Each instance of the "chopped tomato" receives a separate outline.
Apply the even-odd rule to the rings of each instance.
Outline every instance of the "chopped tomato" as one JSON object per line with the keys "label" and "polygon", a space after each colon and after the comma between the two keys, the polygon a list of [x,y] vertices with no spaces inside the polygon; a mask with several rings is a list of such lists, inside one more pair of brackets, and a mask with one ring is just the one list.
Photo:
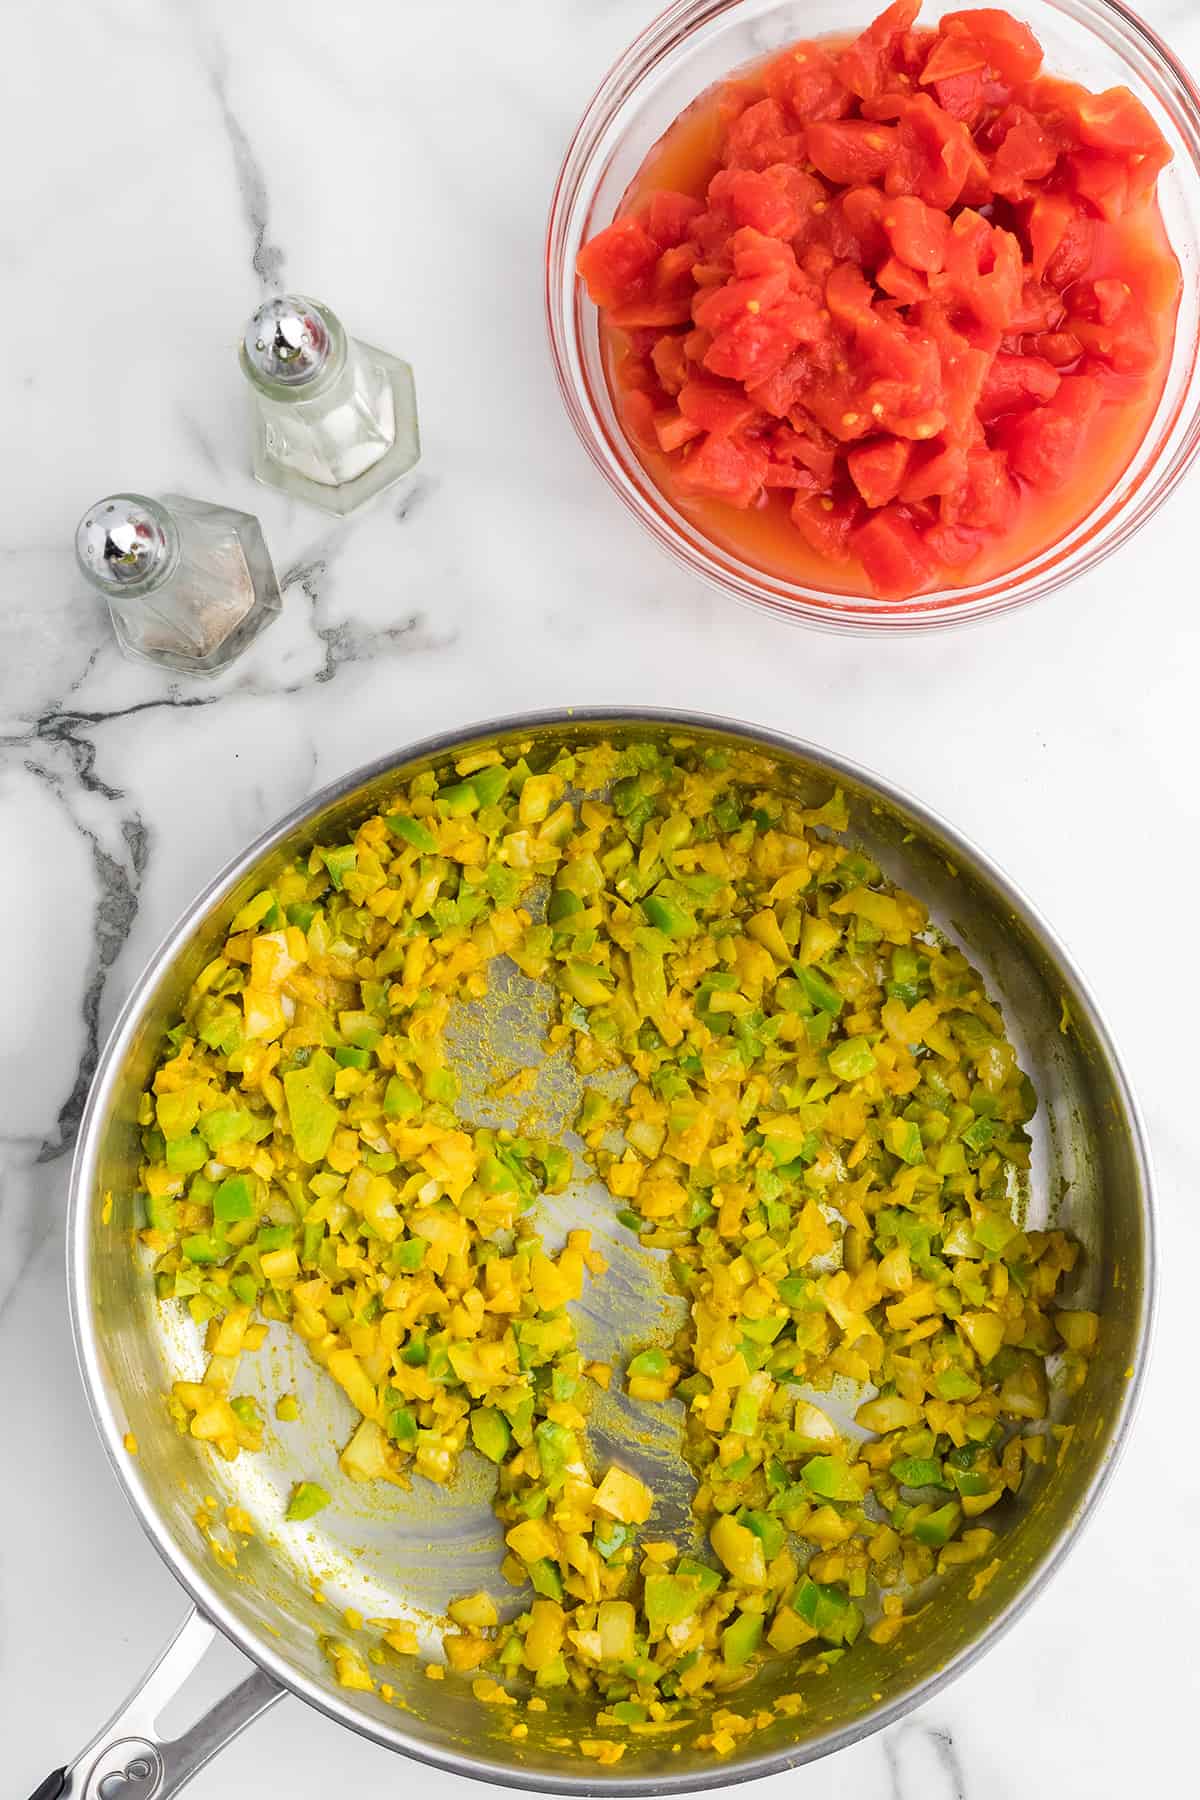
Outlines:
{"label": "chopped tomato", "polygon": [[659,338],[653,347],[651,360],[661,386],[667,394],[676,395],[688,379],[689,367],[683,339],[678,336],[666,334]]}
{"label": "chopped tomato", "polygon": [[872,307],[872,291],[861,270],[849,263],[841,263],[830,273],[825,287],[826,304],[835,320],[849,330],[857,332],[869,331],[876,322]]}
{"label": "chopped tomato", "polygon": [[838,205],[846,227],[855,240],[854,245],[847,244],[843,247],[851,256],[857,248],[858,258],[864,266],[875,266],[886,258],[889,246],[882,227],[882,219],[886,204],[885,195],[875,185],[849,188],[840,198]]}
{"label": "chopped tomato", "polygon": [[987,541],[987,534],[981,530],[939,522],[924,531],[924,542],[940,564],[952,569],[964,568],[977,557]]}
{"label": "chopped tomato", "polygon": [[1063,379],[1055,396],[1045,406],[1003,422],[999,442],[1006,451],[1011,469],[1037,488],[1050,489],[1068,478],[1082,447],[1085,435],[1101,404],[1102,394],[1097,382],[1089,376],[1068,376]]}
{"label": "chopped tomato", "polygon": [[577,258],[577,270],[586,283],[591,298],[597,306],[609,308],[625,304],[640,296],[658,260],[659,248],[637,217],[628,215],[617,220],[582,247]]}
{"label": "chopped tomato", "polygon": [[680,492],[687,495],[718,500],[743,509],[753,504],[763,487],[768,461],[765,448],[730,437],[709,435],[685,447],[676,470],[676,484]]}
{"label": "chopped tomato", "polygon": [[1066,162],[1075,191],[1083,200],[1088,201],[1101,217],[1110,221],[1120,220],[1130,205],[1129,166],[1123,159],[1090,149],[1081,149],[1069,154]]}
{"label": "chopped tomato", "polygon": [[[1019,491],[1002,454],[983,446],[976,446],[969,451],[967,459],[967,477],[963,489],[951,497],[950,511],[955,522],[968,527],[994,531],[1006,528],[1011,522],[1019,501]],[[948,509],[944,501],[942,514],[945,518]]]}
{"label": "chopped tomato", "polygon": [[[693,305],[695,323],[713,335],[702,360],[709,372],[748,384],[759,383],[785,365],[799,344],[814,342],[824,333],[819,297],[795,265],[794,255],[780,244],[764,258],[763,250],[774,242],[744,228],[735,257],[735,277],[722,288],[709,289]],[[742,269],[760,265],[776,252],[781,260],[766,272],[737,278]]]}
{"label": "chopped tomato", "polygon": [[986,70],[976,69],[933,83],[933,93],[938,105],[951,117],[964,122],[972,130],[979,124],[986,110],[987,100]]}
{"label": "chopped tomato", "polygon": [[659,447],[666,452],[678,449],[684,444],[700,434],[701,428],[678,411],[660,416],[655,421],[654,427]]}
{"label": "chopped tomato", "polygon": [[651,195],[643,217],[644,228],[661,250],[671,249],[683,243],[695,218],[704,211],[703,203],[695,197],[667,190],[660,190]]}
{"label": "chopped tomato", "polygon": [[942,20],[941,31],[949,35],[966,35],[976,43],[999,78],[1013,85],[1031,80],[1037,73],[1043,61],[1042,47],[1030,29],[1005,11],[994,8],[964,9],[948,14]]}
{"label": "chopped tomato", "polygon": [[1036,186],[1054,171],[1058,160],[1058,148],[1043,130],[1035,115],[1022,106],[1014,105],[1005,109],[996,122],[992,133],[996,146],[989,163],[991,184],[995,192],[1012,201],[1025,199]]}
{"label": "chopped tomato", "polygon": [[894,160],[897,152],[897,134],[892,128],[873,122],[843,120],[817,123],[810,127],[807,138],[808,157],[815,168],[830,181],[840,185],[857,184],[881,179]]}
{"label": "chopped tomato", "polygon": [[1081,275],[1091,263],[1095,242],[1094,221],[1068,196],[1056,194],[1037,194],[1029,211],[1027,229],[1031,247],[1031,271],[1035,277],[1048,279],[1060,291]]}
{"label": "chopped tomato", "polygon": [[846,87],[861,98],[869,99],[880,93],[886,84],[891,60],[897,47],[916,19],[920,9],[920,0],[895,0],[837,59],[837,74]]}
{"label": "chopped tomato", "polygon": [[825,190],[814,178],[787,164],[774,164],[763,170],[742,169],[722,170],[714,177],[708,188],[709,206],[725,206],[737,226],[753,228],[764,235],[788,241],[798,234],[815,206],[827,199]]}
{"label": "chopped tomato", "polygon": [[615,401],[630,439],[657,482],[731,551],[806,580],[897,599],[1001,572],[1056,540],[1114,482],[1163,389],[1180,285],[1154,192],[1169,149],[1150,111],[1125,88],[1099,93],[1041,72],[1042,49],[1026,25],[995,6],[954,10],[933,30],[917,25],[918,0],[898,0],[850,44],[799,43],[740,73],[697,103],[653,152],[619,219],[581,250],[577,267],[600,311]]}
{"label": "chopped tomato", "polygon": [[962,198],[969,182],[982,183],[986,192],[987,167],[964,123],[947,115],[929,94],[922,94],[904,104],[899,127],[899,150],[887,166],[886,188],[893,195],[916,194],[934,208],[947,210]]}
{"label": "chopped tomato", "polygon": [[840,118],[850,111],[853,97],[838,75],[834,57],[819,44],[799,44],[781,53],[763,72],[763,84],[769,96],[785,105],[798,121],[807,122]]}
{"label": "chopped tomato", "polygon": [[875,272],[875,283],[888,295],[906,304],[916,304],[928,298],[929,286],[927,278],[894,256],[889,256]]}
{"label": "chopped tomato", "polygon": [[766,441],[771,460],[765,485],[819,493],[826,491],[834,472],[834,455],[832,450],[824,450],[787,423],[779,423],[770,433]]}
{"label": "chopped tomato", "polygon": [[1031,350],[1059,370],[1068,368],[1082,356],[1082,344],[1070,331],[1057,331],[1037,334],[1030,341]]}
{"label": "chopped tomato", "polygon": [[802,465],[781,459],[772,444],[770,448],[770,458],[764,479],[764,488],[787,490],[796,493],[818,494],[823,490],[820,480]]}
{"label": "chopped tomato", "polygon": [[[1020,301],[1010,316],[1005,335],[1019,337],[1055,329],[1064,321],[1066,310],[1062,296],[1053,286],[1027,275],[1023,280]],[[1020,345],[1005,345],[1011,350]]]}
{"label": "chopped tomato", "polygon": [[924,65],[920,79],[922,85],[931,86],[967,75],[984,76],[988,68],[988,59],[978,42],[964,31],[947,33],[938,37]]}
{"label": "chopped tomato", "polygon": [[644,447],[654,447],[658,444],[654,401],[648,392],[634,388],[626,391],[622,409],[624,422],[633,439]]}
{"label": "chopped tomato", "polygon": [[967,451],[962,445],[932,445],[912,458],[899,495],[906,503],[915,504],[960,491],[967,479]]}
{"label": "chopped tomato", "polygon": [[777,369],[759,381],[747,384],[746,392],[764,412],[777,419],[787,418],[797,405],[816,371],[815,346],[799,350]]}
{"label": "chopped tomato", "polygon": [[779,102],[770,98],[765,98],[746,109],[729,128],[726,143],[726,166],[761,170],[779,163],[799,164],[803,159],[804,137]]}
{"label": "chopped tomato", "polygon": [[902,597],[919,592],[928,586],[936,574],[938,565],[936,558],[910,520],[898,507],[890,506],[877,512],[849,535],[851,546],[860,559],[877,593],[883,597]]}
{"label": "chopped tomato", "polygon": [[610,322],[616,327],[627,330],[657,329],[685,323],[690,318],[691,302],[686,296],[674,299],[649,297],[642,300],[631,301],[610,311]]}
{"label": "chopped tomato", "polygon": [[899,438],[882,438],[855,447],[847,456],[847,464],[852,479],[866,504],[872,508],[882,507],[899,495],[912,455],[912,446]]}
{"label": "chopped tomato", "polygon": [[889,202],[882,216],[882,226],[897,257],[911,268],[928,273],[939,273],[944,267],[951,222],[945,213],[928,205],[915,195],[898,195]]}
{"label": "chopped tomato", "polygon": [[1127,282],[1112,277],[1077,285],[1072,294],[1071,335],[1080,346],[1120,374],[1140,374],[1153,366],[1157,350],[1152,323]]}
{"label": "chopped tomato", "polygon": [[891,58],[894,71],[899,76],[907,78],[906,86],[915,83],[936,41],[938,33],[933,28],[917,26],[906,31],[895,43]]}
{"label": "chopped tomato", "polygon": [[861,507],[856,500],[835,501],[827,497],[813,498],[802,494],[794,503],[790,512],[790,520],[810,546],[823,557],[835,562],[843,562],[849,559],[851,534],[861,514]]}
{"label": "chopped tomato", "polygon": [[1020,306],[1024,280],[1024,268],[1019,242],[1009,231],[993,225],[971,209],[964,209],[957,217],[948,237],[944,271],[931,281],[933,291],[972,312],[983,323],[1004,331]]}
{"label": "chopped tomato", "polygon": [[781,460],[800,464],[814,477],[822,491],[828,490],[833,482],[837,467],[837,448],[835,442],[822,433],[820,440],[813,434],[816,429],[811,420],[803,417],[800,429],[790,426],[778,426],[772,436],[772,450]]}
{"label": "chopped tomato", "polygon": [[1057,393],[1061,378],[1056,368],[1043,357],[1002,353],[997,355],[990,368],[980,398],[978,412],[982,419],[989,421],[1003,414],[1048,401]]}
{"label": "chopped tomato", "polygon": [[742,431],[759,419],[760,410],[739,385],[697,375],[681,388],[678,398],[679,411],[698,428],[719,436],[723,436]]}
{"label": "chopped tomato", "polygon": [[1125,158],[1150,158],[1156,160],[1158,167],[1164,166],[1170,155],[1169,147],[1144,104],[1127,88],[1117,87],[1097,95],[1078,89],[1077,121],[1080,143]]}

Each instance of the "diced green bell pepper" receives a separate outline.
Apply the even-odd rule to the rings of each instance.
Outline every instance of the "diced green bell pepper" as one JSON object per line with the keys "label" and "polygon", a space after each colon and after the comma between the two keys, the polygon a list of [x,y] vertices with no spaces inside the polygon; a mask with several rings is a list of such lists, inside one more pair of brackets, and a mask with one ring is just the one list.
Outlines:
{"label": "diced green bell pepper", "polygon": [[790,1599],[791,1607],[826,1641],[834,1645],[853,1644],[861,1628],[862,1614],[840,1587],[816,1582],[804,1576]]}
{"label": "diced green bell pepper", "polygon": [[325,1095],[321,1072],[310,1063],[306,1067],[285,1072],[283,1081],[293,1139],[297,1154],[303,1162],[314,1163],[324,1160],[340,1117],[337,1107]]}
{"label": "diced green bell pepper", "polygon": [[167,1168],[174,1173],[193,1173],[199,1170],[208,1159],[209,1152],[204,1140],[196,1133],[166,1142],[165,1157]]}
{"label": "diced green bell pepper", "polygon": [[892,1464],[890,1472],[897,1481],[906,1487],[919,1488],[931,1486],[945,1487],[944,1474],[941,1462],[933,1458],[909,1457],[895,1460]]}
{"label": "diced green bell pepper", "polygon": [[500,1412],[490,1407],[477,1407],[472,1411],[470,1419],[471,1436],[476,1449],[494,1463],[500,1464],[507,1455],[512,1441],[512,1433],[508,1422]]}
{"label": "diced green bell pepper", "polygon": [[210,1264],[222,1261],[227,1253],[227,1247],[222,1240],[208,1233],[199,1233],[183,1239],[180,1247],[183,1256],[192,1263]]}
{"label": "diced green bell pepper", "polygon": [[286,1520],[294,1522],[310,1519],[330,1504],[330,1496],[326,1490],[317,1483],[303,1481],[295,1485],[284,1516]]}
{"label": "diced green bell pepper", "polygon": [[[836,989],[818,970],[812,967],[796,966],[796,976],[807,999],[819,1011],[836,1018],[843,1009],[843,999]],[[846,1040],[851,1042],[864,1040]],[[872,1056],[872,1068],[875,1061]]]}
{"label": "diced green bell pepper", "polygon": [[929,1547],[940,1547],[948,1543],[957,1530],[962,1518],[962,1509],[958,1502],[952,1500],[914,1524],[912,1528],[912,1536],[920,1543]]}
{"label": "diced green bell pepper", "polygon": [[815,1496],[825,1500],[854,1503],[862,1500],[865,1489],[865,1483],[843,1457],[831,1455],[820,1455],[807,1460],[801,1471],[802,1481]]}
{"label": "diced green bell pepper", "polygon": [[246,1109],[226,1107],[212,1110],[202,1115],[198,1123],[198,1129],[210,1148],[215,1151],[227,1143],[240,1141],[250,1134],[254,1121],[250,1113]]}
{"label": "diced green bell pepper", "polygon": [[643,897],[641,905],[649,924],[673,939],[684,938],[695,933],[697,928],[696,921],[690,912],[675,900],[652,893]]}
{"label": "diced green bell pepper", "polygon": [[739,1522],[759,1539],[762,1545],[764,1558],[769,1563],[778,1555],[783,1546],[786,1536],[785,1529],[780,1520],[772,1515],[756,1509],[743,1509],[738,1516]]}
{"label": "diced green bell pepper", "polygon": [[418,1422],[415,1414],[410,1407],[401,1406],[393,1409],[388,1415],[388,1433],[402,1447],[410,1447],[416,1443],[418,1432]]}
{"label": "diced green bell pepper", "polygon": [[254,1214],[252,1179],[244,1173],[224,1178],[217,1188],[212,1201],[214,1219],[225,1224],[251,1218]]}
{"label": "diced green bell pepper", "polygon": [[964,1370],[955,1365],[951,1365],[938,1373],[934,1378],[934,1390],[939,1398],[947,1401],[968,1400],[976,1398],[980,1392],[980,1384]]}
{"label": "diced green bell pepper", "polygon": [[323,849],[320,853],[334,888],[338,890],[342,889],[345,876],[355,868],[357,863],[357,851],[352,845],[327,849]]}
{"label": "diced green bell pepper", "polygon": [[385,1089],[383,1107],[385,1116],[396,1118],[408,1117],[420,1110],[422,1104],[420,1095],[411,1085],[397,1076],[390,1076]]}
{"label": "diced green bell pepper", "polygon": [[907,1164],[915,1166],[924,1161],[924,1149],[920,1128],[915,1122],[903,1119],[890,1119],[884,1127],[884,1143],[889,1150]]}
{"label": "diced green bell pepper", "polygon": [[385,816],[385,823],[394,836],[420,851],[429,854],[436,852],[437,842],[432,832],[424,822],[404,814],[394,814]]}
{"label": "diced green bell pepper", "polygon": [[876,1059],[868,1039],[862,1036],[854,1036],[841,1041],[827,1054],[830,1071],[844,1081],[858,1080],[870,1075],[876,1068]]}
{"label": "diced green bell pepper", "polygon": [[761,1642],[763,1627],[763,1619],[760,1613],[741,1612],[732,1623],[722,1630],[722,1658],[727,1667],[740,1668],[748,1662]]}
{"label": "diced green bell pepper", "polygon": [[562,1577],[555,1563],[548,1558],[542,1558],[529,1565],[528,1570],[530,1582],[537,1594],[561,1603],[564,1593]]}
{"label": "diced green bell pepper", "polygon": [[402,1239],[393,1244],[389,1254],[389,1263],[399,1273],[412,1273],[420,1269],[423,1265],[428,1246],[424,1238],[415,1236]]}

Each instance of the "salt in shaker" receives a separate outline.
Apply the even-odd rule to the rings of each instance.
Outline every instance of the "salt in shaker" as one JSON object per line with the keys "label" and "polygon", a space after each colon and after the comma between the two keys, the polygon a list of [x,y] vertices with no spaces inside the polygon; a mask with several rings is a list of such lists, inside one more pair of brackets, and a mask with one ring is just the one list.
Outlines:
{"label": "salt in shaker", "polygon": [[281,609],[280,587],[258,522],[254,515],[172,494],[156,499],[134,493],[106,497],[87,510],[76,531],[76,556],[83,574],[106,597],[119,643],[127,656],[184,673],[204,675],[224,670],[275,617]]}
{"label": "salt in shaker", "polygon": [[342,516],[410,473],[420,455],[414,379],[409,363],[350,337],[328,306],[295,294],[265,301],[248,324],[240,352],[241,367],[251,385],[253,414],[253,469],[258,480]]}

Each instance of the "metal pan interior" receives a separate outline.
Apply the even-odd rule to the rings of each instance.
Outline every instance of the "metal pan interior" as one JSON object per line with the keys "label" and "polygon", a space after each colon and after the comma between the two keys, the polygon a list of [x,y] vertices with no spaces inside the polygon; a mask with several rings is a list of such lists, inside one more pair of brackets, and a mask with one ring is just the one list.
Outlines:
{"label": "metal pan interior", "polygon": [[[72,1184],[72,1297],[80,1354],[102,1432],[121,1480],[160,1550],[199,1603],[247,1652],[310,1702],[386,1745],[486,1780],[563,1792],[661,1792],[727,1783],[808,1760],[883,1724],[943,1684],[1016,1614],[1049,1572],[1103,1485],[1126,1426],[1142,1371],[1153,1281],[1149,1175],[1138,1117],[1102,1022],[1080,978],[1028,903],[947,827],[874,778],[806,745],[685,714],[583,714],[532,716],[440,740],[351,776],[283,821],[215,882],[174,930],[133,994],[96,1075]],[[273,1327],[254,1376],[268,1426],[265,1452],[225,1465],[172,1427],[162,1397],[175,1377],[198,1378],[204,1362],[199,1333],[180,1308],[159,1307],[129,1248],[136,1217],[137,1101],[175,1008],[244,900],[291,854],[383,808],[399,783],[482,742],[552,744],[664,734],[756,748],[768,762],[770,784],[817,804],[838,784],[850,803],[850,836],[928,905],[933,919],[981,968],[1039,1095],[1028,1224],[1061,1223],[1085,1246],[1069,1302],[1103,1311],[1102,1348],[1069,1418],[1076,1430],[1002,1516],[1001,1568],[979,1599],[969,1600],[970,1569],[944,1580],[934,1604],[887,1650],[865,1642],[827,1675],[801,1684],[806,1710],[772,1724],[722,1762],[688,1747],[695,1732],[631,1743],[620,1765],[604,1770],[549,1741],[587,1734],[588,1709],[556,1693],[546,1714],[520,1714],[530,1733],[519,1745],[510,1738],[512,1712],[475,1701],[468,1678],[427,1679],[424,1657],[400,1659],[378,1673],[395,1690],[393,1702],[336,1686],[321,1640],[355,1638],[341,1615],[413,1619],[435,1654],[435,1620],[451,1597],[481,1586],[512,1602],[498,1571],[499,1530],[490,1510],[491,1467],[470,1451],[453,1489],[353,1487],[336,1470],[352,1421],[350,1406],[285,1327]],[[463,1008],[455,1024],[466,1112],[480,1123],[513,1122],[483,1090],[499,1073],[538,1064],[535,1098],[547,1127],[567,1128],[577,1088],[567,1063],[543,1060],[539,1046],[548,998],[510,966],[496,969],[488,1000]],[[593,1355],[616,1357],[670,1306],[656,1253],[633,1248],[602,1186],[583,1180],[543,1207],[547,1236],[590,1224],[612,1266],[584,1299],[581,1340]],[[658,1497],[655,1528],[688,1534],[690,1479],[676,1452],[670,1406],[652,1431],[614,1393],[595,1407],[591,1440],[644,1473]],[[338,1501],[307,1524],[282,1523],[285,1498],[297,1479],[322,1481]],[[230,1504],[246,1509],[257,1529],[229,1564],[223,1514]],[[798,1686],[785,1660],[760,1677],[762,1702]],[[300,1421],[275,1425],[273,1399],[284,1390],[300,1396]],[[121,1448],[127,1431],[139,1442],[136,1458]]]}

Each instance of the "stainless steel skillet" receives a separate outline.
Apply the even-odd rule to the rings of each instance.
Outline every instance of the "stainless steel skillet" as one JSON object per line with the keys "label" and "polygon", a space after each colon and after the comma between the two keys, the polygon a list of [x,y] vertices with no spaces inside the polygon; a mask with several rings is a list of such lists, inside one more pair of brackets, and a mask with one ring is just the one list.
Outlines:
{"label": "stainless steel skillet", "polygon": [[[1103,1490],[1126,1435],[1144,1374],[1155,1282],[1152,1180],[1142,1124],[1115,1050],[1088,989],[1044,921],[986,858],[934,815],[878,777],[798,740],[701,715],[628,710],[530,714],[434,738],[346,777],[285,817],[215,879],[175,927],[132,992],[96,1073],[73,1168],[69,1219],[70,1301],[81,1368],[101,1436],[131,1505],[196,1608],[136,1693],[82,1755],[46,1780],[35,1800],[165,1800],[259,1713],[288,1691],[389,1749],[489,1782],[561,1794],[669,1794],[754,1778],[815,1759],[895,1720],[961,1672],[1022,1612],[1062,1559]],[[839,784],[849,800],[851,830],[893,877],[919,894],[987,976],[1038,1091],[1031,1224],[1053,1215],[1086,1246],[1074,1296],[1103,1312],[1101,1351],[1069,1416],[1075,1432],[1022,1494],[1008,1521],[1000,1571],[978,1600],[968,1599],[969,1572],[949,1579],[935,1604],[887,1651],[866,1643],[811,1689],[806,1712],[776,1722],[723,1761],[652,1739],[631,1745],[619,1766],[602,1770],[548,1740],[579,1737],[587,1717],[558,1695],[519,1745],[508,1736],[509,1718],[476,1702],[465,1679],[427,1680],[422,1657],[387,1671],[394,1703],[336,1686],[320,1639],[350,1634],[341,1613],[414,1618],[428,1625],[452,1595],[496,1581],[496,1532],[484,1468],[465,1469],[453,1492],[348,1490],[335,1468],[350,1414],[284,1331],[258,1356],[264,1397],[288,1388],[301,1394],[303,1423],[273,1435],[263,1455],[221,1465],[171,1426],[161,1396],[173,1378],[198,1370],[202,1353],[194,1327],[154,1301],[152,1285],[131,1254],[138,1152],[135,1106],[173,1012],[237,909],[290,854],[379,810],[399,782],[484,742],[552,744],[650,735],[749,745],[772,757],[776,786],[817,801]],[[653,1268],[616,1230],[606,1247],[614,1263],[583,1326],[599,1349],[626,1341],[662,1292]],[[177,1740],[162,1741],[155,1721],[219,1629],[251,1662],[246,1679]],[[536,1060],[537,996],[502,978],[485,1029],[514,1066]],[[298,1478],[325,1478],[339,1502],[304,1527],[281,1524],[284,1495]],[[657,1491],[686,1506],[682,1469],[667,1438],[633,1445]],[[606,1198],[583,1184],[570,1192],[574,1216],[607,1231]],[[244,1508],[259,1528],[229,1565],[228,1505]],[[797,1685],[785,1663],[762,1677],[762,1700]],[[597,1420],[599,1430],[621,1440],[620,1407]]]}

